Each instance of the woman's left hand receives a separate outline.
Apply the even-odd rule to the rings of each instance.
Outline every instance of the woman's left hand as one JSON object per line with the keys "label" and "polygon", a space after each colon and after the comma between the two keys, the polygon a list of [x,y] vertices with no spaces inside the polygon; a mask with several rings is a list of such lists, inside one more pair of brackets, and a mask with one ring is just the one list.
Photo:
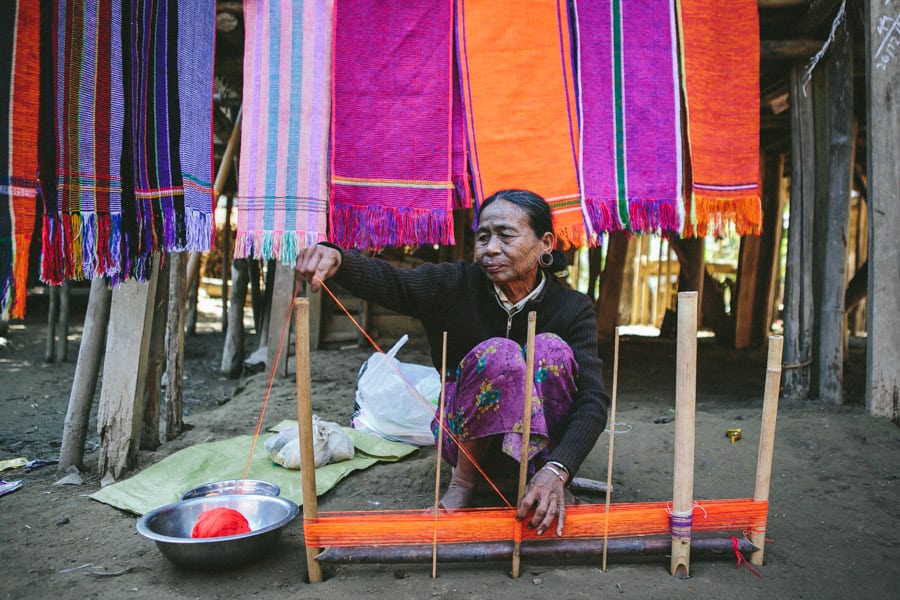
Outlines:
{"label": "woman's left hand", "polygon": [[557,536],[562,536],[565,519],[564,485],[562,481],[555,473],[548,469],[541,469],[534,475],[526,488],[526,492],[517,509],[517,520],[524,520],[532,510],[533,514],[527,525],[536,529],[537,535],[541,535],[552,526],[554,520],[557,521],[556,532]]}

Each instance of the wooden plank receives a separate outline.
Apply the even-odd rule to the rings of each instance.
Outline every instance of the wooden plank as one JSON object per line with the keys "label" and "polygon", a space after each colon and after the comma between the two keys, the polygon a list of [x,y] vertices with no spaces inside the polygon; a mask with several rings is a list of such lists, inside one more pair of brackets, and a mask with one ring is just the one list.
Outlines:
{"label": "wooden plank", "polygon": [[112,295],[98,417],[98,431],[100,438],[98,470],[106,481],[118,479],[132,463],[140,444],[144,390],[146,379],[147,358],[154,301],[158,275],[158,261],[154,261],[152,272],[148,282],[143,284],[132,280],[117,285],[113,290]]}
{"label": "wooden plank", "polygon": [[[289,327],[291,312],[293,305],[295,285],[295,271],[291,266],[287,266],[278,261],[274,261],[275,275],[269,315],[269,323],[267,341],[267,358],[266,365],[267,369],[274,369],[277,374],[283,377],[288,376],[287,365],[288,354],[287,349],[288,336],[284,329]],[[284,348],[279,351],[284,331]]]}
{"label": "wooden plank", "polygon": [[869,34],[867,51],[868,107],[867,147],[869,221],[871,226],[869,242],[869,268],[867,306],[867,344],[866,407],[871,414],[896,419],[900,418],[900,370],[896,367],[900,354],[900,254],[897,250],[897,233],[900,229],[900,154],[900,104],[897,100],[900,90],[900,0],[866,1]]}
{"label": "wooden plank", "polygon": [[790,400],[806,399],[809,395],[812,348],[812,326],[814,321],[812,283],[813,228],[815,183],[813,98],[802,91],[802,73],[800,65],[791,69],[791,126],[792,130],[790,212],[784,298],[784,324],[785,338],[783,354],[784,363],[783,367],[784,397]]}
{"label": "wooden plank", "polygon": [[852,171],[853,140],[852,38],[844,20],[840,25],[824,61],[825,88],[826,92],[824,124],[826,131],[821,148],[819,164],[825,173],[818,179],[826,186],[817,190],[817,203],[822,210],[816,215],[821,224],[815,228],[822,233],[817,237],[822,245],[816,255],[820,262],[813,274],[821,277],[819,300],[817,369],[818,395],[820,399],[833,403],[841,403],[843,395],[843,353],[845,322],[844,309],[850,195]]}

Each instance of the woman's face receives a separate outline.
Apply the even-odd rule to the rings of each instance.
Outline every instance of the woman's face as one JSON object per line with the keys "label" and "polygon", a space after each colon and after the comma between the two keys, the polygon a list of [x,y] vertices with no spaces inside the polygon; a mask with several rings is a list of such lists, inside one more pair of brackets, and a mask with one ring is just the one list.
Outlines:
{"label": "woman's face", "polygon": [[531,227],[527,213],[517,205],[504,200],[496,200],[487,206],[479,215],[479,225],[475,233],[475,246],[474,251],[475,261],[483,270],[491,281],[498,285],[511,300],[515,301],[529,292],[534,286],[537,274],[539,257],[543,252],[552,250],[554,239],[553,233],[547,232],[540,239]]}

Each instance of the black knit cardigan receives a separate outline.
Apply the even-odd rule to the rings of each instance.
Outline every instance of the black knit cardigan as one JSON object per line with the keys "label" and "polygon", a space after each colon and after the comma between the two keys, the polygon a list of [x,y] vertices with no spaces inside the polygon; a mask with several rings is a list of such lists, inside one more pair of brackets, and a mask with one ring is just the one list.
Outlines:
{"label": "black knit cardigan", "polygon": [[423,324],[436,368],[440,369],[443,330],[448,332],[447,365],[451,371],[471,349],[484,340],[495,337],[508,337],[524,345],[527,334],[527,313],[536,310],[536,333],[550,332],[559,335],[572,349],[580,370],[576,382],[577,389],[562,439],[549,458],[562,463],[574,475],[606,426],[609,400],[604,388],[597,345],[595,314],[590,300],[585,294],[566,288],[551,276],[540,294],[511,319],[497,301],[493,285],[477,265],[461,261],[453,263],[426,263],[415,268],[398,268],[380,259],[366,257],[357,252],[338,249],[342,252],[342,263],[334,279],[355,295],[400,313],[419,319]]}

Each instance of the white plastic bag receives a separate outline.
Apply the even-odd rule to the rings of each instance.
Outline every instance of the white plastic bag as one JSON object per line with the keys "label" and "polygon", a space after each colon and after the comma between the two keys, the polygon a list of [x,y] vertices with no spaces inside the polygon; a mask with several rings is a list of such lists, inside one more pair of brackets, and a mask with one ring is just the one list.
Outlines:
{"label": "white plastic bag", "polygon": [[[355,450],[352,439],[337,423],[321,420],[317,415],[313,415],[312,428],[313,432],[314,462],[316,468],[328,464],[353,458]],[[272,461],[286,468],[297,470],[301,468],[300,458],[299,431],[294,427],[290,427],[265,440],[264,445]]]}
{"label": "white plastic bag", "polygon": [[[394,357],[409,338],[405,334],[386,354],[374,353],[362,366],[357,379],[356,406],[351,425],[356,429],[374,434],[389,440],[398,441],[420,446],[430,446],[435,444],[431,426],[440,393],[440,376],[433,367],[400,362]],[[414,387],[415,392],[409,388],[407,381]]]}

